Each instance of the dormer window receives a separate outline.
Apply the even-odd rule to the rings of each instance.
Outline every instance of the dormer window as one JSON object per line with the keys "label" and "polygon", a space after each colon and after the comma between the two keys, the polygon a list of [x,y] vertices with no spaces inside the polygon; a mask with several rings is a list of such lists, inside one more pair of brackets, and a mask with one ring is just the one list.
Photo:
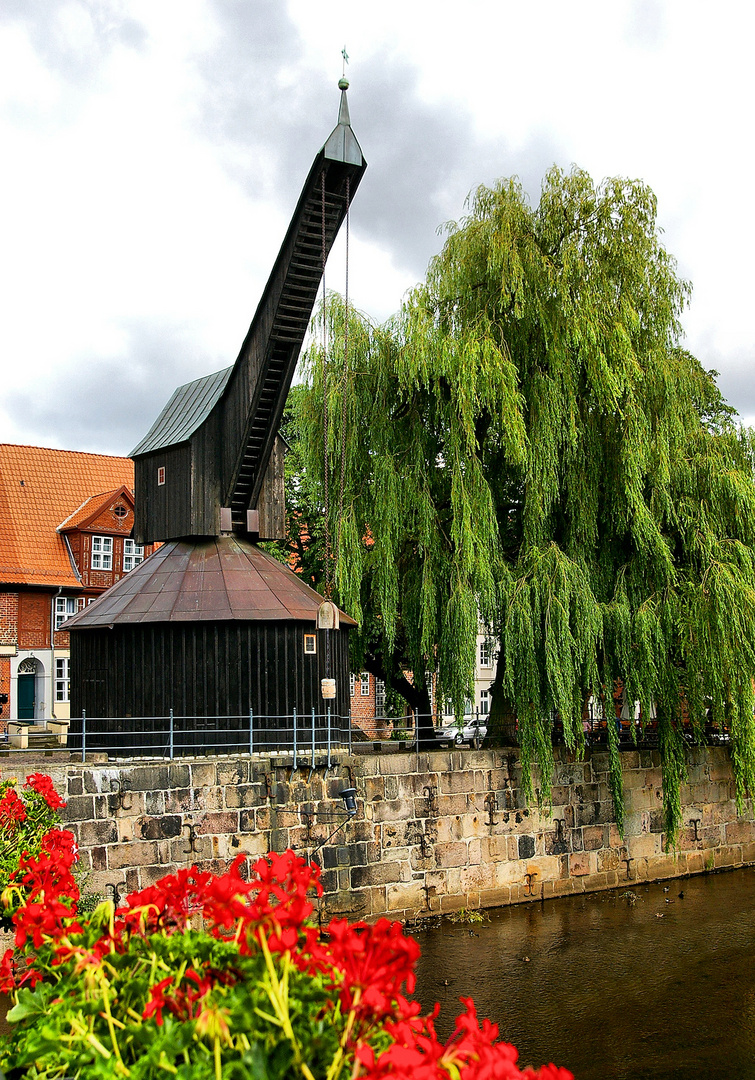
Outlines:
{"label": "dormer window", "polygon": [[144,560],[144,550],[143,545],[138,545],[133,540],[127,539],[124,541],[123,564],[124,573],[132,570]]}
{"label": "dormer window", "polygon": [[113,554],[113,542],[112,537],[98,536],[92,536],[91,563],[91,570],[112,570]]}
{"label": "dormer window", "polygon": [[114,507],[113,512],[118,519],[121,520],[125,518],[128,513],[128,508],[121,504],[119,504]]}

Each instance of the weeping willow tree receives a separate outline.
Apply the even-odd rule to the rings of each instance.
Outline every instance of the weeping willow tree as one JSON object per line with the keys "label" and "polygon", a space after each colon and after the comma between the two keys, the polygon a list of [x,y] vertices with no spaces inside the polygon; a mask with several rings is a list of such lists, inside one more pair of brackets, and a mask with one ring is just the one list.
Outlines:
{"label": "weeping willow tree", "polygon": [[[399,688],[405,669],[414,672],[414,689],[427,702],[425,673],[433,671],[459,711],[471,690],[480,621],[499,643],[488,738],[493,742],[519,741],[529,794],[531,764],[537,761],[546,800],[553,763],[552,725],[559,718],[567,746],[582,751],[585,702],[603,703],[612,717],[615,687],[657,720],[667,834],[673,840],[680,822],[680,784],[685,774],[684,726],[700,739],[707,717],[728,726],[740,806],[755,782],[755,494],[752,438],[736,425],[710,374],[681,345],[680,319],[689,291],[659,240],[654,194],[642,183],[613,178],[597,188],[584,172],[552,170],[545,179],[539,205],[533,209],[514,180],[478,189],[463,220],[448,225],[445,246],[393,321],[376,328],[333,296],[319,316],[328,326],[328,355],[317,345],[308,354],[308,383],[297,405],[307,467],[315,477],[323,473],[323,399],[329,415],[330,524],[336,543],[335,580],[339,600],[363,624],[359,643],[365,664]],[[621,822],[623,801],[616,725],[607,723],[614,799]],[[345,331],[349,342],[347,370],[341,365]],[[341,445],[341,415],[349,435]]]}

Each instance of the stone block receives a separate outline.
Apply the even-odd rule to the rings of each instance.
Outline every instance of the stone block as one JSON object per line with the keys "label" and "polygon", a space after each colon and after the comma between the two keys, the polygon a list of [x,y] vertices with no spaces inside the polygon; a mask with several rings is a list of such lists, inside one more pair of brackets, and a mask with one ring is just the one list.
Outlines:
{"label": "stone block", "polygon": [[191,784],[191,774],[189,765],[183,764],[170,764],[168,767],[168,786],[170,789],[179,788],[188,788]]}
{"label": "stone block", "polygon": [[438,842],[445,843],[463,840],[465,834],[464,823],[464,819],[461,814],[460,815],[445,816],[438,819],[436,831]]}
{"label": "stone block", "polygon": [[72,775],[68,777],[67,788],[67,797],[83,795],[83,780],[82,776]]}
{"label": "stone block", "polygon": [[114,844],[107,848],[108,862],[109,869],[122,869],[145,866],[155,864],[158,858],[158,851],[156,842],[138,841]]}
{"label": "stone block", "polygon": [[450,772],[439,775],[439,789],[442,794],[452,795],[466,793],[471,793],[475,790],[473,775],[468,772]]}
{"label": "stone block", "polygon": [[373,802],[382,800],[385,796],[385,779],[378,775],[373,777],[366,777],[363,782],[363,796],[365,801]]}
{"label": "stone block", "polygon": [[239,816],[237,812],[225,811],[227,812],[209,813],[202,816],[197,824],[197,835],[208,834],[235,833],[239,830]]}
{"label": "stone block", "polygon": [[413,803],[405,799],[397,799],[389,801],[387,800],[371,804],[365,804],[365,814],[370,808],[372,819],[374,822],[400,821],[408,819],[413,816]]}
{"label": "stone block", "polygon": [[491,835],[481,840],[481,858],[492,863],[503,861],[510,858],[508,843],[509,838],[504,835]]}
{"label": "stone block", "polygon": [[141,839],[150,840],[161,840],[181,836],[183,824],[181,815],[166,815],[154,818],[144,817],[138,820],[136,832]]}
{"label": "stone block", "polygon": [[601,810],[602,805],[600,802],[578,803],[575,808],[575,823],[576,827],[593,825],[602,821]]}
{"label": "stone block", "polygon": [[571,801],[572,795],[570,787],[561,785],[553,785],[551,793],[551,803],[554,809],[565,805]]}
{"label": "stone block", "polygon": [[400,880],[400,868],[398,863],[384,863],[371,866],[360,866],[352,867],[350,871],[350,878],[351,888],[357,889],[369,886],[375,886],[395,883]]}
{"label": "stone block", "polygon": [[518,837],[518,859],[529,859],[535,856],[535,836],[523,834]]}
{"label": "stone block", "polygon": [[178,788],[172,789],[164,793],[165,809],[166,813],[184,813],[195,809],[195,803],[193,790],[189,788]]}
{"label": "stone block", "polygon": [[266,794],[263,784],[242,784],[225,787],[225,808],[232,809],[254,807],[266,802]]}
{"label": "stone block", "polygon": [[121,790],[144,791],[169,788],[169,770],[167,765],[147,765],[145,766],[133,766],[122,770],[121,783]]}
{"label": "stone block", "polygon": [[620,866],[620,861],[619,852],[614,849],[603,848],[597,852],[597,868],[599,872],[617,871]]}
{"label": "stone block", "polygon": [[90,852],[91,864],[92,871],[101,871],[107,869],[107,851],[105,847],[97,846],[99,847],[93,847]]}
{"label": "stone block", "polygon": [[192,762],[190,767],[191,771],[191,787],[197,790],[203,787],[212,787],[217,786],[217,767],[214,761],[207,761],[205,762]]}
{"label": "stone block", "polygon": [[742,861],[742,853],[741,849],[738,845],[732,846],[726,845],[719,848],[715,851],[715,862],[714,864],[716,868],[723,867],[740,865]]}
{"label": "stone block", "polygon": [[255,857],[259,857],[265,855],[270,849],[270,844],[269,839],[266,833],[247,833],[234,835],[231,841],[234,854],[243,854]]}
{"label": "stone block", "polygon": [[638,836],[627,837],[625,845],[629,858],[636,860],[642,858],[649,858],[654,856],[661,852],[660,838],[657,834],[645,833]]}
{"label": "stone block", "polygon": [[[520,876],[529,875],[533,883],[535,882],[539,883],[546,880],[554,880],[560,877],[561,869],[561,858],[553,856],[543,856],[532,859],[526,861],[523,873],[520,868]],[[570,858],[570,856],[564,856],[564,858]]]}
{"label": "stone block", "polygon": [[597,850],[605,846],[605,830],[603,825],[594,825],[592,826],[586,826],[582,829],[583,845],[583,850]]}
{"label": "stone block", "polygon": [[94,798],[90,795],[83,795],[69,798],[67,802],[67,806],[61,810],[61,818],[63,822],[69,822],[93,820],[95,816],[94,811]]}
{"label": "stone block", "polygon": [[590,854],[586,852],[574,853],[568,856],[569,862],[569,872],[572,877],[579,877],[592,873],[594,868],[591,864]]}
{"label": "stone block", "polygon": [[435,846],[435,858],[437,866],[443,868],[457,867],[466,865],[468,861],[468,853],[467,844],[463,842],[446,842]]}
{"label": "stone block", "polygon": [[426,899],[424,885],[419,881],[411,881],[389,884],[386,889],[385,898],[388,909],[393,913],[404,913],[408,916],[416,917],[426,908]]}
{"label": "stone block", "polygon": [[218,761],[216,770],[217,784],[222,787],[243,785],[247,783],[249,778],[249,763],[241,758],[229,761]]}
{"label": "stone block", "polygon": [[79,828],[79,844],[83,847],[91,847],[116,843],[119,839],[117,824],[112,820],[105,821],[90,821],[82,822]]}
{"label": "stone block", "polygon": [[165,812],[165,799],[163,791],[152,791],[144,793],[144,802],[146,814],[155,817],[162,816]]}

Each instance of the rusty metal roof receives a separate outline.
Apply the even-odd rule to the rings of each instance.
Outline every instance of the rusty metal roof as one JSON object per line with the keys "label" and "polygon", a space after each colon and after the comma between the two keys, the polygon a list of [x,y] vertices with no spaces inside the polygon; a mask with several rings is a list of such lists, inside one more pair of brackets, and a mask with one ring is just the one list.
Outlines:
{"label": "rusty metal roof", "polygon": [[[314,623],[323,598],[290,569],[249,541],[230,534],[198,541],[170,540],[94,602],[64,624],[64,629],[87,629],[146,623],[189,621],[302,621]],[[341,625],[356,626],[355,620],[341,612]]]}
{"label": "rusty metal roof", "polygon": [[132,457],[167,448],[188,440],[207,417],[223,392],[233,369],[232,366],[180,386],[176,389],[148,432],[131,452]]}

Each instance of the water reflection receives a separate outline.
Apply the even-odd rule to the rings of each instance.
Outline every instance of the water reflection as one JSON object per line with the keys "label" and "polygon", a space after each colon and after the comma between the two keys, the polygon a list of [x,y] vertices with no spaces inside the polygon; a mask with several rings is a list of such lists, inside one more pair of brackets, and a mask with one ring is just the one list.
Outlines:
{"label": "water reflection", "polygon": [[460,995],[474,997],[480,1017],[487,1016],[500,1025],[501,1035],[520,1049],[520,1065],[551,1062],[571,1068],[578,1080],[688,1080],[692,1077],[755,1079],[755,984],[752,962],[755,945],[755,870],[750,869],[659,884],[630,884],[637,898],[633,904],[622,890],[491,911],[489,922],[471,927],[445,923],[416,935],[422,949],[416,996],[428,1009],[436,1000],[442,1003],[437,1028],[444,1037],[451,1033]]}

